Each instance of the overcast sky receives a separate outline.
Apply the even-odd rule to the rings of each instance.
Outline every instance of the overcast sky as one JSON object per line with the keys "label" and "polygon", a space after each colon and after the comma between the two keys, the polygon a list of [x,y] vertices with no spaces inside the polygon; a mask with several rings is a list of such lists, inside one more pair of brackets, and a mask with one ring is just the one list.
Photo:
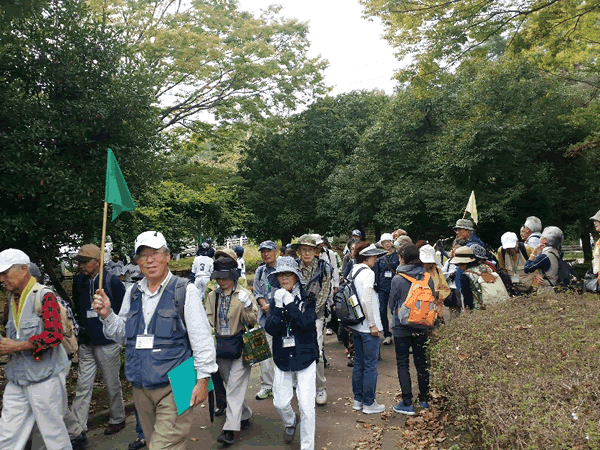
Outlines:
{"label": "overcast sky", "polygon": [[357,0],[238,0],[242,9],[254,12],[256,16],[268,6],[275,3],[283,6],[281,13],[284,17],[295,18],[308,23],[310,28],[311,56],[320,55],[331,63],[325,74],[326,83],[334,88],[331,95],[362,89],[383,89],[387,94],[391,94],[396,83],[392,78],[399,64],[393,55],[393,50],[382,37],[383,27],[377,18],[370,21],[362,18],[362,9]]}

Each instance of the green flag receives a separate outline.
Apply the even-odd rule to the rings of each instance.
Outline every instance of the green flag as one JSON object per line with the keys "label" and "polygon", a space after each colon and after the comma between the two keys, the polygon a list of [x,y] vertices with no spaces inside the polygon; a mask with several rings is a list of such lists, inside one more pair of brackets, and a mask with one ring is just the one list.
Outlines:
{"label": "green flag", "polygon": [[135,205],[128,188],[115,156],[111,149],[108,149],[105,194],[105,201],[113,205],[112,221],[114,221],[119,214],[124,211],[129,211],[135,209]]}

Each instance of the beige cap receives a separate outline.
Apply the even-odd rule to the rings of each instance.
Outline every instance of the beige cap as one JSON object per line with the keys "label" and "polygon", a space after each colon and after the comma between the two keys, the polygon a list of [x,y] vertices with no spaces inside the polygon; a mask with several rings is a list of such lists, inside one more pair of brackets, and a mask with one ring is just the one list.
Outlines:
{"label": "beige cap", "polygon": [[91,259],[96,259],[101,260],[101,251],[99,247],[93,244],[86,244],[80,248],[78,253],[75,258],[78,261],[85,261]]}
{"label": "beige cap", "polygon": [[600,209],[595,215],[590,218],[592,220],[600,221]]}
{"label": "beige cap", "polygon": [[450,261],[451,264],[466,264],[475,261],[474,252],[473,254],[473,249],[469,247],[464,246],[456,249],[454,259],[453,257]]}

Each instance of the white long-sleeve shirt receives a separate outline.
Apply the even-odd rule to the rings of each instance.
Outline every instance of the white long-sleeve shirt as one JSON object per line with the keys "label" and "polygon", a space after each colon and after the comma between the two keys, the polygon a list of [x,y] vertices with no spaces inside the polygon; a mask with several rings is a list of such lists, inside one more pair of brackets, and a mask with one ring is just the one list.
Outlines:
{"label": "white long-sleeve shirt", "polygon": [[[362,333],[370,333],[370,327],[375,325],[381,333],[383,326],[381,322],[378,293],[374,290],[375,274],[366,264],[362,263],[353,265],[351,273],[352,277],[356,276],[354,283],[358,297],[365,315],[365,320],[357,325],[351,326],[352,329]],[[366,268],[357,275],[356,274],[360,268]]]}
{"label": "white long-sleeve shirt", "polygon": [[[198,379],[206,378],[219,369],[216,363],[216,352],[211,330],[199,291],[191,282],[186,289],[186,299],[184,309],[184,317],[189,339],[193,353],[194,363]],[[131,293],[134,286],[129,286],[126,291],[120,311],[118,316],[113,311],[103,322],[103,330],[106,337],[124,346],[126,342],[125,333],[126,316],[131,308]],[[173,276],[170,271],[157,290],[153,294],[149,291],[146,277],[137,283],[142,293],[142,308],[145,324],[149,324],[166,286]]]}

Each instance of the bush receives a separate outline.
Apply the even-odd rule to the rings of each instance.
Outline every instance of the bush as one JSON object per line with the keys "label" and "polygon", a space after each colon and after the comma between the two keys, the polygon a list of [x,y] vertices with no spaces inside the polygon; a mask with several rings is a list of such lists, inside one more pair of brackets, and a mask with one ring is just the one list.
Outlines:
{"label": "bush", "polygon": [[555,296],[534,296],[514,299],[486,310],[466,313],[438,331],[432,339],[432,386],[442,394],[444,407],[452,419],[457,420],[476,440],[475,448],[514,449],[575,449],[600,448],[600,313],[598,297],[591,295],[562,294]]}

